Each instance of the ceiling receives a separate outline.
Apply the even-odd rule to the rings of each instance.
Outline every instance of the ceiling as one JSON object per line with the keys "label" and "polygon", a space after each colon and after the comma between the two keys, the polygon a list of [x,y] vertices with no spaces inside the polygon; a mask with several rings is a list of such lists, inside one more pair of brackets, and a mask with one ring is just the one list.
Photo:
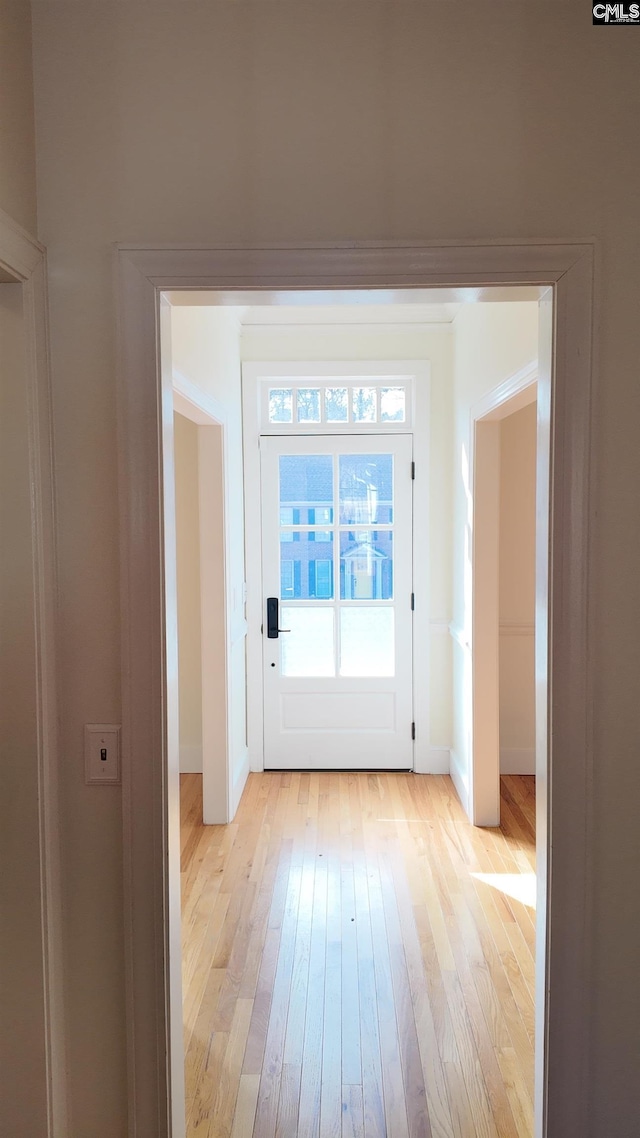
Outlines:
{"label": "ceiling", "polygon": [[172,291],[166,294],[172,305],[201,307],[222,306],[234,308],[243,326],[374,324],[451,324],[464,304],[521,301],[538,301],[538,288],[514,286],[486,288],[360,290],[239,291],[199,290]]}

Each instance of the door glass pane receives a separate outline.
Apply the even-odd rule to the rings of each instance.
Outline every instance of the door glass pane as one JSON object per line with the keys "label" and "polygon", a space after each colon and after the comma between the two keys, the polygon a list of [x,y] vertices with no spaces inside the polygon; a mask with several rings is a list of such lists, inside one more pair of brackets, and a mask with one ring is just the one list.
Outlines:
{"label": "door glass pane", "polygon": [[405,388],[382,388],[380,394],[380,418],[382,422],[405,422]]}
{"label": "door glass pane", "polygon": [[356,422],[376,422],[376,388],[355,387],[352,392],[352,408],[353,420]]}
{"label": "door glass pane", "polygon": [[333,461],[331,455],[280,455],[279,462],[280,510],[282,524],[301,525],[333,523]]}
{"label": "door glass pane", "polygon": [[280,635],[282,675],[288,677],[331,677],[335,675],[334,622],[334,611],[332,607],[283,607],[280,612],[281,628],[291,630]]}
{"label": "door glass pane", "polygon": [[333,599],[333,533],[329,531],[315,531],[295,530],[281,530],[280,539],[281,569],[281,599]]}
{"label": "door glass pane", "polygon": [[269,423],[292,423],[292,389],[270,389],[269,394]]}
{"label": "door glass pane", "polygon": [[340,522],[344,525],[390,524],[393,520],[393,456],[389,454],[340,455],[339,464],[340,500]]}
{"label": "door glass pane", "polygon": [[281,598],[294,597],[295,593],[295,567],[293,559],[282,559],[281,560]]}
{"label": "door glass pane", "polygon": [[325,391],[325,418],[327,422],[348,422],[348,397],[347,388],[327,388]]}
{"label": "door glass pane", "polygon": [[390,600],[393,596],[393,532],[389,530],[348,530],[340,532],[340,595],[342,600]]}
{"label": "door glass pane", "polygon": [[340,675],[354,677],[386,677],[395,675],[394,614],[394,610],[390,607],[359,606],[358,608],[345,606],[340,609],[340,634],[341,638],[340,665]]}
{"label": "door glass pane", "polygon": [[315,596],[319,599],[333,599],[333,560],[322,560],[318,559],[315,563]]}
{"label": "door glass pane", "polygon": [[320,422],[321,417],[320,412],[320,389],[299,389],[297,392],[297,422],[304,423]]}

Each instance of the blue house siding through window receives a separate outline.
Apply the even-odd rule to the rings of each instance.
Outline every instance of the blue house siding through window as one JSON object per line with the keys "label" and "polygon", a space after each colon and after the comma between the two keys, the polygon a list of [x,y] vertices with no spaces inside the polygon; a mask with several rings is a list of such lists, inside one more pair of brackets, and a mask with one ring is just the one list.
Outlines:
{"label": "blue house siding through window", "polygon": [[[331,455],[280,455],[280,527],[301,527],[297,529],[280,528],[281,563],[281,600],[334,599],[334,542],[338,540],[340,565],[339,595],[342,600],[387,600],[393,598],[393,535],[391,530],[376,527],[393,523],[393,460],[391,455],[340,455],[339,466],[339,517],[335,517],[333,459]],[[308,529],[312,526],[327,528]]]}

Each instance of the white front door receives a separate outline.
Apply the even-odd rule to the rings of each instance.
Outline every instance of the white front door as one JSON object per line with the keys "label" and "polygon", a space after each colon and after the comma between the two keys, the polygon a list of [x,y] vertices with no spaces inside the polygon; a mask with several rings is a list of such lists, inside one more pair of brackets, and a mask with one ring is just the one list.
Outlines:
{"label": "white front door", "polygon": [[412,769],[412,438],[408,436],[354,436],[261,437],[262,515],[264,709],[264,765],[266,769]]}

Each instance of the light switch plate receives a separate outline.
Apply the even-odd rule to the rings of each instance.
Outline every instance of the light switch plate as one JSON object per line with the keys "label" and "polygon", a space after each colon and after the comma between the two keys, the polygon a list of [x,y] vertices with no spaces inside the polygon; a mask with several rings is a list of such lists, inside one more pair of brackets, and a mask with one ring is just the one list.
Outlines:
{"label": "light switch plate", "polygon": [[85,751],[85,781],[89,784],[118,784],[120,780],[120,726],[104,724],[87,724],[84,729]]}

